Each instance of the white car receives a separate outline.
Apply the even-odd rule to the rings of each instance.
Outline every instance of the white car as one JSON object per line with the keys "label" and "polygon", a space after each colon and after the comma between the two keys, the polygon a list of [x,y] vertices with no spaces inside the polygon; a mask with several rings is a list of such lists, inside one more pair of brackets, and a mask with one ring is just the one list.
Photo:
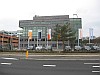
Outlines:
{"label": "white car", "polygon": [[47,46],[46,45],[45,50],[52,50],[52,46]]}
{"label": "white car", "polygon": [[87,50],[91,50],[91,47],[89,46],[84,46],[84,49]]}
{"label": "white car", "polygon": [[36,50],[41,50],[42,48],[42,46],[38,46],[37,45]]}
{"label": "white car", "polygon": [[69,46],[65,46],[65,50],[71,50],[71,47]]}
{"label": "white car", "polygon": [[83,48],[80,46],[75,46],[75,50],[81,50]]}
{"label": "white car", "polygon": [[93,50],[99,50],[99,47],[97,46],[93,46]]}

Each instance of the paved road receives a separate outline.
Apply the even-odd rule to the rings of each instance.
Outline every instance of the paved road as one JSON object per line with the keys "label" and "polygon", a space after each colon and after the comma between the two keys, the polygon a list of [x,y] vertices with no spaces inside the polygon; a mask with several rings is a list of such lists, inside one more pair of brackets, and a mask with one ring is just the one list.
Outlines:
{"label": "paved road", "polygon": [[50,59],[46,60],[42,59],[42,60],[22,59],[13,58],[9,57],[11,58],[7,57],[0,57],[0,75],[100,75],[100,66],[99,68],[100,64],[100,60],[94,60],[96,59],[90,60],[84,60],[86,59],[82,60],[59,60],[53,59],[55,60],[48,60]]}

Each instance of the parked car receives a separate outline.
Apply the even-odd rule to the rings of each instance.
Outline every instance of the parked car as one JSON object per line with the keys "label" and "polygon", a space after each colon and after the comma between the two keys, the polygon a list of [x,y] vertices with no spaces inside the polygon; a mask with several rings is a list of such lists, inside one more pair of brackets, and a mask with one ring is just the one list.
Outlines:
{"label": "parked car", "polygon": [[45,49],[46,50],[52,50],[52,46],[48,45],[50,46],[46,46]]}
{"label": "parked car", "polygon": [[36,47],[36,50],[42,50],[42,46],[40,45]]}
{"label": "parked car", "polygon": [[80,46],[75,46],[75,50],[81,50],[83,48]]}
{"label": "parked car", "polygon": [[13,48],[13,50],[18,50],[18,48]]}
{"label": "parked car", "polygon": [[26,49],[29,50],[35,50],[35,47],[34,46],[30,46]]}
{"label": "parked car", "polygon": [[69,46],[65,46],[65,50],[71,50],[71,47]]}
{"label": "parked car", "polygon": [[91,50],[91,47],[89,46],[84,46],[84,49],[87,50]]}
{"label": "parked car", "polygon": [[99,50],[100,48],[97,46],[93,46],[92,49],[95,50]]}

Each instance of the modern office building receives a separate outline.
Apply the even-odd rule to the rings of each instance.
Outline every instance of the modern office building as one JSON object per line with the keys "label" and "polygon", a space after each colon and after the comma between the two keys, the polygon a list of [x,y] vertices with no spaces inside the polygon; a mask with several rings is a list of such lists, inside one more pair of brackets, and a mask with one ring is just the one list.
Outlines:
{"label": "modern office building", "polygon": [[[47,29],[51,29],[51,33],[55,32],[54,31],[54,29],[55,25],[59,24],[57,25],[63,25],[67,23],[71,23],[70,24],[72,28],[72,30],[76,31],[76,34],[75,35],[77,40],[78,34],[78,28],[82,28],[82,24],[81,20],[82,22],[81,18],[69,18],[69,15],[58,15],[56,16],[35,16],[34,15],[33,20],[20,20],[19,23],[19,27],[23,29],[21,32],[24,34],[21,35],[20,42],[20,47],[23,49],[28,47],[28,30],[32,30],[32,38],[29,42],[30,47],[31,46],[35,46],[36,48],[37,44],[37,34],[40,29],[42,33],[42,37],[41,40],[38,40],[38,45],[46,46],[47,44]],[[58,46],[56,45],[56,41],[52,41],[52,40],[48,42],[48,44],[53,46],[54,47]],[[62,45],[60,43],[62,42],[59,42],[60,46]]]}

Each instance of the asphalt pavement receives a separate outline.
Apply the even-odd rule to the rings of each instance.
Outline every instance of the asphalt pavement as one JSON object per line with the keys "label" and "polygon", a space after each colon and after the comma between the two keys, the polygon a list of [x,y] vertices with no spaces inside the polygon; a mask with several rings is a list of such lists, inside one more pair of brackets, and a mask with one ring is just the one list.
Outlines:
{"label": "asphalt pavement", "polygon": [[[100,60],[99,58],[95,59],[93,58],[92,60],[92,57],[90,61],[90,59],[86,59],[82,60],[84,58],[75,59],[75,58],[71,60],[72,59],[68,59],[64,57],[65,58],[61,59],[62,57],[60,58],[58,57],[59,58],[56,57],[57,58],[53,57],[52,58],[44,57],[43,59],[39,57],[38,57],[34,59],[31,56],[31,60],[30,58],[26,58],[26,59],[22,57],[20,58],[16,56],[12,57],[13,56],[0,56],[0,75],[100,75]],[[58,58],[60,59],[58,61]],[[54,60],[51,60],[52,59]]]}

